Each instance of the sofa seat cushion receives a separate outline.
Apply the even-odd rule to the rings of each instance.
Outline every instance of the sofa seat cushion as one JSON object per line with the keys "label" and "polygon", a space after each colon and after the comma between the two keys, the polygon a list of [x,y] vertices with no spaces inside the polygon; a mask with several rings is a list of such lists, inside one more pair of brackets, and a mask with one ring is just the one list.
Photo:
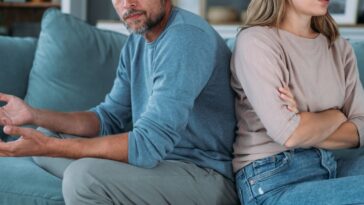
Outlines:
{"label": "sofa seat cushion", "polygon": [[39,167],[33,162],[31,158],[0,158],[0,196],[0,204],[7,205],[25,205],[29,204],[44,205],[64,205],[61,186],[62,180],[50,174]]}
{"label": "sofa seat cushion", "polygon": [[121,49],[127,38],[126,36],[115,32],[101,30],[91,26],[84,22],[76,18],[66,14],[62,14],[59,10],[51,9],[46,12],[42,21],[42,27],[35,56],[34,63],[29,78],[29,83],[27,93],[25,100],[32,106],[38,108],[42,108],[60,111],[75,111],[86,110],[100,103],[111,88],[116,74]]}

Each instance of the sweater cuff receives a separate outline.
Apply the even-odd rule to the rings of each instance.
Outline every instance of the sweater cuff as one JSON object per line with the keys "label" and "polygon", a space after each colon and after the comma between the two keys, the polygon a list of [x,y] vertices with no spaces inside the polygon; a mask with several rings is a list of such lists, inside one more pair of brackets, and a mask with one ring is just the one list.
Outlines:
{"label": "sweater cuff", "polygon": [[351,119],[350,122],[354,123],[357,128],[359,136],[360,143],[360,147],[363,147],[364,145],[364,131],[363,120],[360,118],[353,118],[355,119]]}
{"label": "sweater cuff", "polygon": [[276,135],[275,141],[284,146],[284,145],[289,138],[294,132],[298,126],[300,122],[300,115],[296,114],[292,116],[292,117],[287,123],[283,130],[282,130],[277,134]]}

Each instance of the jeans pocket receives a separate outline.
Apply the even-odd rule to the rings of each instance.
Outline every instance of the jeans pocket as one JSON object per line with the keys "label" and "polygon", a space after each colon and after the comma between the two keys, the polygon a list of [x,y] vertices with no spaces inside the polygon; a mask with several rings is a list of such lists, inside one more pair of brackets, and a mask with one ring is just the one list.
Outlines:
{"label": "jeans pocket", "polygon": [[258,160],[252,164],[254,171],[254,176],[250,177],[248,180],[251,190],[253,197],[256,198],[275,190],[277,190],[285,186],[286,177],[284,172],[289,168],[290,156],[290,152],[284,152],[274,156],[266,158],[262,160]]}

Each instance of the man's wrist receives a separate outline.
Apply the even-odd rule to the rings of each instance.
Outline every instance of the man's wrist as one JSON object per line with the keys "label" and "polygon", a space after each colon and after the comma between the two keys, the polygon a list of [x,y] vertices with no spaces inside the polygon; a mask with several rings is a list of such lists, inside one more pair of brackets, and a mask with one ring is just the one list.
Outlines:
{"label": "man's wrist", "polygon": [[60,155],[59,150],[62,146],[62,140],[54,137],[46,137],[48,138],[46,144],[45,149],[44,156],[55,157],[59,157],[61,154]]}
{"label": "man's wrist", "polygon": [[41,110],[39,109],[34,108],[30,108],[31,119],[30,120],[30,124],[41,126],[41,119],[40,121],[41,115]]}

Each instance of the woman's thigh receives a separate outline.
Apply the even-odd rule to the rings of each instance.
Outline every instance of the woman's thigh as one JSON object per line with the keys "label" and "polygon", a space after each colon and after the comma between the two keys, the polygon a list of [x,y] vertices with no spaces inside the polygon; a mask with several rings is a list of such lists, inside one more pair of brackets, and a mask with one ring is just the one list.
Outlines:
{"label": "woman's thigh", "polygon": [[360,204],[364,204],[364,175],[357,176],[353,176],[330,179],[301,183],[294,185],[290,185],[286,189],[271,196],[260,204],[269,204],[290,205],[288,204],[303,205],[311,204],[330,205],[334,204],[337,205]]}
{"label": "woman's thigh", "polygon": [[[238,193],[241,200],[245,205],[268,204],[275,204],[273,203],[283,204],[284,199],[279,197],[293,189],[294,186],[310,182],[319,182],[324,180],[333,179],[336,177],[336,162],[332,153],[323,150],[313,149],[297,149],[278,154],[267,158],[255,161],[241,170],[236,176],[236,180]],[[289,205],[297,201],[301,201],[301,198],[297,198],[293,201],[290,201]],[[305,198],[305,196],[301,196],[302,200]]]}
{"label": "woman's thigh", "polygon": [[353,176],[364,175],[364,155],[355,156],[352,158],[343,159],[339,159],[337,162],[337,177],[342,177]]}

